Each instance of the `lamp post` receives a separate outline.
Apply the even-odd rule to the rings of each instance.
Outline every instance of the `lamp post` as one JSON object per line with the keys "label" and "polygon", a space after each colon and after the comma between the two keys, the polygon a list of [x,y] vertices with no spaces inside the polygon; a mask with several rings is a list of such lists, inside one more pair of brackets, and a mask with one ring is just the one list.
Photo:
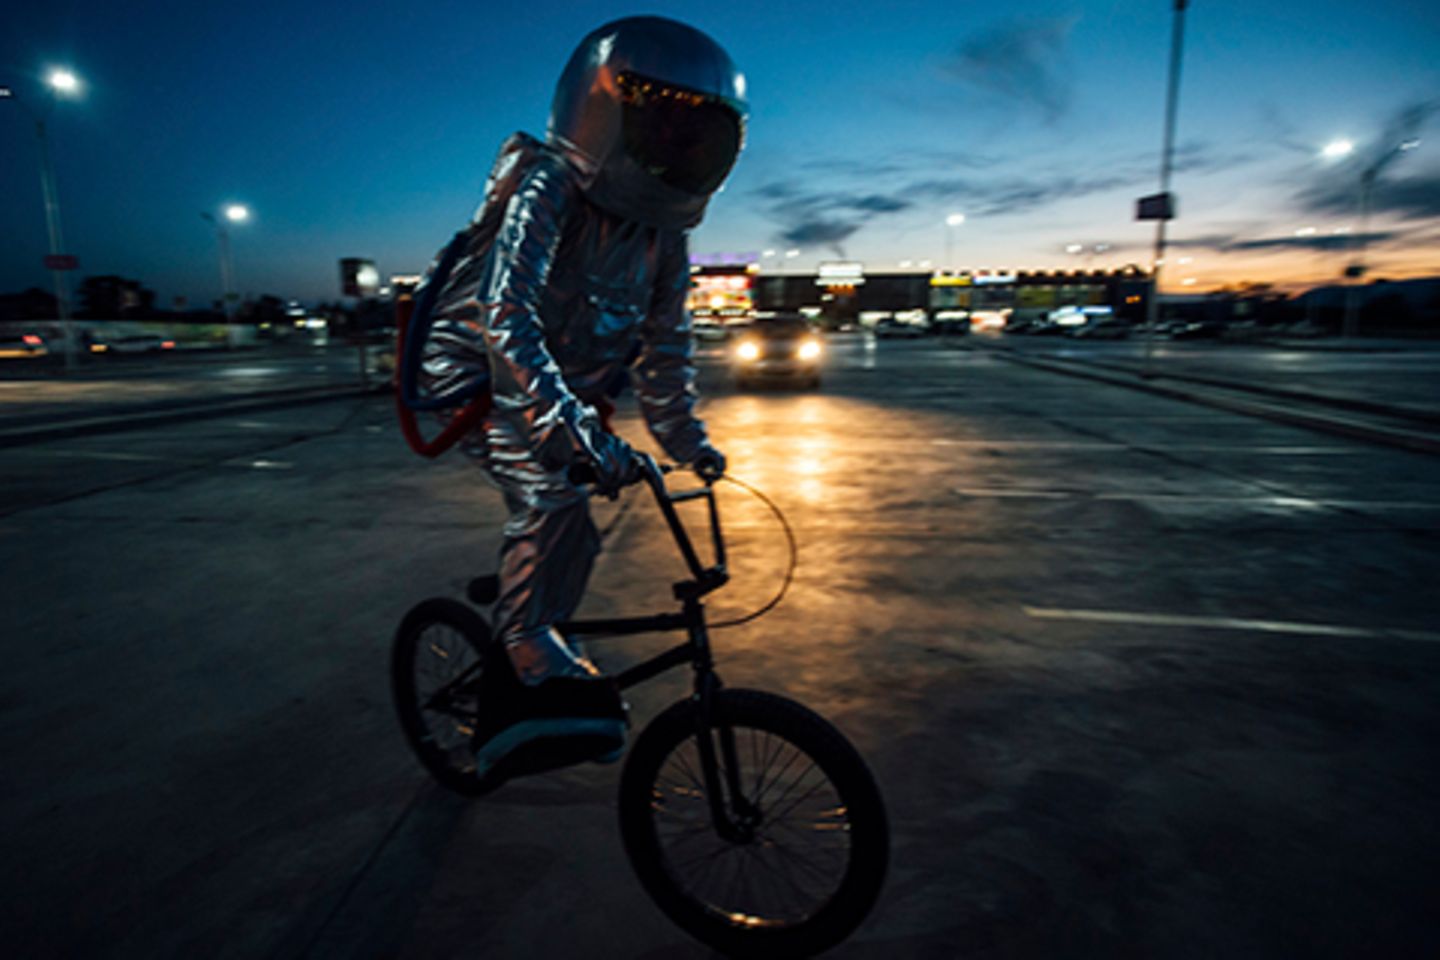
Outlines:
{"label": "lamp post", "polygon": [[208,212],[203,212],[199,215],[216,228],[222,286],[222,300],[227,330],[227,344],[232,348],[237,345],[236,331],[233,319],[233,303],[236,295],[233,291],[233,269],[228,231],[225,223],[243,223],[250,218],[250,210],[242,204],[229,204],[224,207],[220,219]]}
{"label": "lamp post", "polygon": [[1418,139],[1408,138],[1392,146],[1361,171],[1360,179],[1359,210],[1359,230],[1355,238],[1356,253],[1354,261],[1346,267],[1345,274],[1349,282],[1347,287],[1342,335],[1347,339],[1357,336],[1359,324],[1359,288],[1367,268],[1365,262],[1368,244],[1368,228],[1373,190],[1379,175],[1387,165],[1401,154],[1417,147],[1419,143]]}
{"label": "lamp post", "polygon": [[947,216],[945,222],[947,227],[946,242],[946,268],[954,273],[956,268],[953,253],[955,229],[965,222],[965,214],[956,212]]}
{"label": "lamp post", "polygon": [[1164,262],[1167,222],[1173,214],[1169,196],[1170,180],[1173,163],[1173,146],[1178,102],[1183,35],[1184,16],[1189,0],[1173,0],[1174,12],[1160,178],[1160,193],[1167,209],[1157,220],[1154,254],[1151,275],[1151,293],[1147,307],[1147,312],[1143,375],[1149,378],[1155,331],[1159,314],[1158,306],[1160,271]]}
{"label": "lamp post", "polygon": [[61,97],[72,98],[79,96],[83,86],[77,75],[68,69],[54,68],[45,76],[44,83],[50,94],[49,103],[40,111],[31,110],[7,87],[0,87],[0,99],[15,100],[23,106],[35,121],[40,155],[42,190],[46,219],[49,249],[46,265],[52,272],[56,295],[57,310],[65,341],[65,370],[73,372],[76,362],[75,339],[73,333],[66,271],[74,268],[74,258],[64,253],[64,246],[58,192],[46,124],[46,113]]}

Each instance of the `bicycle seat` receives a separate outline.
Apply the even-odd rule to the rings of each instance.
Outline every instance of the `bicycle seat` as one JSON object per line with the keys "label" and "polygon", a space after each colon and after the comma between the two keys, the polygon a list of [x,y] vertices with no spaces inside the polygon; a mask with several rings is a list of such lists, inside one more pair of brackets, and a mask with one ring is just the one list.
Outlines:
{"label": "bicycle seat", "polygon": [[497,574],[489,574],[474,578],[468,583],[466,591],[467,597],[471,602],[482,606],[492,604],[498,598],[499,588],[499,578]]}

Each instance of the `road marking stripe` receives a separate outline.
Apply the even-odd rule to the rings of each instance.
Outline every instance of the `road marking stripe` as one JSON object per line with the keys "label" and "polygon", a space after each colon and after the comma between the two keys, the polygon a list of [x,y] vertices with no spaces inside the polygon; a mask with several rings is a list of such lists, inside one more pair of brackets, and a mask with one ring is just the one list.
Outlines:
{"label": "road marking stripe", "polygon": [[1315,446],[1273,446],[1160,444],[1081,441],[1032,441],[960,440],[938,439],[929,442],[934,446],[974,448],[1084,450],[1108,451],[1125,450],[1147,453],[1159,452],[1172,453],[1198,452],[1219,453],[1244,453],[1264,455],[1322,455],[1355,456],[1367,451],[1348,448]]}
{"label": "road marking stripe", "polygon": [[1440,510],[1440,502],[1336,500],[1278,496],[1209,496],[1181,494],[1071,491],[1013,488],[955,487],[952,492],[961,496],[977,498],[1118,501],[1212,504],[1229,504],[1312,509],[1331,508],[1433,510]]}
{"label": "road marking stripe", "polygon": [[1067,620],[1152,626],[1201,628],[1359,638],[1402,639],[1440,643],[1440,633],[1413,630],[1381,628],[1375,629],[1336,625],[1221,617],[1210,617],[1152,613],[1092,610],[1041,608],[1022,606],[1023,611],[1034,619]]}

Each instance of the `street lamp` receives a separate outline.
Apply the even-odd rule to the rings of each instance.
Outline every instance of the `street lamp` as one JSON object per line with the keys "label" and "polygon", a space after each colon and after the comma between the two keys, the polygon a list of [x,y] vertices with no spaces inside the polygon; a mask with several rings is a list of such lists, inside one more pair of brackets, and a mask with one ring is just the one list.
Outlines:
{"label": "street lamp", "polygon": [[955,228],[965,223],[965,214],[956,212],[947,216],[945,222],[947,226],[946,253],[946,262],[947,268],[954,272],[955,268],[953,252]]}
{"label": "street lamp", "polygon": [[250,219],[250,210],[242,204],[231,203],[223,207],[220,219],[208,212],[202,212],[199,216],[213,225],[216,229],[222,285],[223,307],[227,329],[227,344],[233,348],[237,343],[236,331],[233,319],[233,306],[236,295],[233,291],[233,270],[228,231],[225,223],[243,223]]}
{"label": "street lamp", "polygon": [[1375,160],[1363,169],[1360,176],[1360,226],[1355,238],[1357,251],[1354,262],[1345,269],[1345,276],[1351,281],[1347,290],[1343,329],[1343,337],[1352,338],[1358,333],[1359,307],[1358,290],[1367,269],[1365,263],[1368,244],[1368,229],[1373,188],[1378,177],[1385,167],[1402,154],[1418,147],[1419,139],[1407,138],[1389,148]]}
{"label": "street lamp", "polygon": [[1158,309],[1160,272],[1165,256],[1167,222],[1174,212],[1169,192],[1173,163],[1173,152],[1183,47],[1184,16],[1189,0],[1173,0],[1172,38],[1169,64],[1163,141],[1160,174],[1160,195],[1166,208],[1158,218],[1151,275],[1151,289],[1147,308],[1143,376],[1150,378],[1155,330],[1159,319]]}
{"label": "street lamp", "polygon": [[1354,145],[1352,141],[1345,139],[1338,139],[1328,144],[1322,149],[1321,154],[1322,158],[1334,160],[1342,158],[1351,154],[1354,149]]}
{"label": "street lamp", "polygon": [[56,293],[57,309],[65,341],[65,369],[73,372],[76,361],[75,341],[72,328],[66,271],[75,268],[75,258],[65,254],[57,187],[45,121],[48,110],[61,98],[78,97],[83,86],[76,74],[65,68],[54,68],[47,73],[43,83],[50,93],[49,102],[38,111],[32,110],[7,87],[0,87],[0,99],[15,100],[23,106],[35,121],[41,161],[42,192],[45,208],[49,248],[46,266],[52,271]]}

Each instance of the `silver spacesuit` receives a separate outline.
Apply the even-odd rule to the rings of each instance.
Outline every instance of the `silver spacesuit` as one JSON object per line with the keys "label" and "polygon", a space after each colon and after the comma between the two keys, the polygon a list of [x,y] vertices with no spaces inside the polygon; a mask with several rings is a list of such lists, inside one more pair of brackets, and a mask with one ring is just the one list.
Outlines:
{"label": "silver spacesuit", "polygon": [[744,140],[745,82],[719,44],[695,29],[660,17],[635,17],[610,23],[587,36],[569,60],[556,89],[545,144],[536,144],[492,245],[472,262],[461,261],[437,299],[432,340],[440,349],[426,353],[425,372],[433,383],[489,373],[494,408],[465,444],[502,490],[510,513],[502,547],[496,628],[521,679],[532,685],[553,677],[589,677],[595,669],[568,647],[551,625],[570,616],[580,601],[599,543],[584,491],[568,480],[567,469],[578,460],[593,464],[602,491],[611,493],[637,478],[632,450],[602,427],[597,408],[629,374],[649,430],[671,459],[723,469],[724,462],[696,417],[691,332],[685,301],[690,282],[686,232],[700,221],[710,196],[726,178]]}

